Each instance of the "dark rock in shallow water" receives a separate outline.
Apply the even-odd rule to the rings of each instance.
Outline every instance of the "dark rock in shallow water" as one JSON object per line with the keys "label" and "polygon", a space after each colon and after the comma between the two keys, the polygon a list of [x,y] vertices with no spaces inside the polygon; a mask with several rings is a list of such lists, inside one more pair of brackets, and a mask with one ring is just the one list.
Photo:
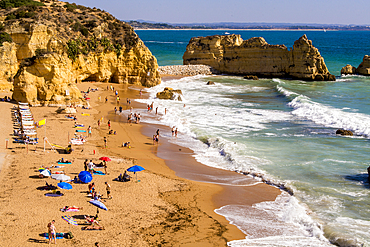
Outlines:
{"label": "dark rock in shallow water", "polygon": [[344,135],[353,136],[353,132],[349,130],[338,129],[336,132],[337,135]]}
{"label": "dark rock in shallow water", "polygon": [[158,92],[156,95],[157,98],[162,99],[169,99],[173,100],[178,99],[180,101],[181,101],[181,97],[178,96],[183,94],[181,90],[174,90],[171,88],[166,87],[162,92]]}
{"label": "dark rock in shallow water", "polygon": [[259,78],[257,76],[253,75],[248,75],[243,77],[245,78],[243,79],[254,80],[259,80]]}
{"label": "dark rock in shallow water", "polygon": [[214,85],[216,84],[212,81],[208,81],[207,84],[208,85]]}

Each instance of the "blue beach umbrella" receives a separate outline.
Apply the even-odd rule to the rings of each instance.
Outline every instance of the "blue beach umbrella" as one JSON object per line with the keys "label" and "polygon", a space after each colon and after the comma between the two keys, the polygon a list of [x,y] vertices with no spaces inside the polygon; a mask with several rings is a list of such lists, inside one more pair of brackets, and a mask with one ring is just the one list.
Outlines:
{"label": "blue beach umbrella", "polygon": [[72,189],[72,185],[68,184],[70,183],[63,182],[58,183],[57,185],[59,188],[68,190]]}
{"label": "blue beach umbrella", "polygon": [[[127,171],[132,172],[134,172],[134,174],[137,172],[145,170],[144,168],[138,165],[135,165],[127,169]],[[137,173],[136,176],[136,181],[138,181],[137,178]]]}
{"label": "blue beach umbrella", "polygon": [[96,207],[100,208],[104,210],[108,210],[106,206],[100,201],[96,200],[90,200],[89,202],[95,206],[98,206]]}
{"label": "blue beach umbrella", "polygon": [[78,176],[81,182],[84,183],[90,183],[88,182],[92,181],[92,176],[90,172],[86,171],[81,171]]}

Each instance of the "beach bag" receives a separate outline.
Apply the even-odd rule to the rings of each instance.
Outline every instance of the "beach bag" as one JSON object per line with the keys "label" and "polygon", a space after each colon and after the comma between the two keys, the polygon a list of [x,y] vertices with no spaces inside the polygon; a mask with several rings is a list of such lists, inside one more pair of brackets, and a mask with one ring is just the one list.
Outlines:
{"label": "beach bag", "polygon": [[72,233],[73,232],[68,231],[70,232],[68,232],[65,234],[65,238],[70,239],[72,239],[74,237]]}

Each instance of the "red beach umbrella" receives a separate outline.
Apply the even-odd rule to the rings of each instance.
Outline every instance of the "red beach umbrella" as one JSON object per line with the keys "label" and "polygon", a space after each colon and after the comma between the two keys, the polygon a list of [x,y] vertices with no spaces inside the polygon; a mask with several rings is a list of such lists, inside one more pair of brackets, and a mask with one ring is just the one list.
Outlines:
{"label": "red beach umbrella", "polygon": [[110,161],[112,160],[108,157],[100,157],[99,160],[106,161]]}

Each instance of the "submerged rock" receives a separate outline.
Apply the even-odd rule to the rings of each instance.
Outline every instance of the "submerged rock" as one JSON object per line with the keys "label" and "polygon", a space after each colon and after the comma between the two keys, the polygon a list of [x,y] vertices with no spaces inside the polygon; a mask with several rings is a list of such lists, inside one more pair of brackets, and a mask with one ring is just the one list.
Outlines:
{"label": "submerged rock", "polygon": [[289,50],[285,45],[270,45],[261,37],[256,37],[243,41],[240,35],[231,34],[233,35],[217,35],[205,37],[195,37],[190,40],[183,57],[183,65],[194,64],[200,64],[209,65],[221,73],[244,75],[255,75],[259,77],[293,78],[303,80],[318,80],[335,81],[335,76],[330,74],[318,49],[313,46],[311,41],[304,34],[301,38],[294,42],[293,49]]}
{"label": "submerged rock", "polygon": [[336,132],[337,135],[340,135],[353,136],[353,132],[349,130],[338,129]]}

